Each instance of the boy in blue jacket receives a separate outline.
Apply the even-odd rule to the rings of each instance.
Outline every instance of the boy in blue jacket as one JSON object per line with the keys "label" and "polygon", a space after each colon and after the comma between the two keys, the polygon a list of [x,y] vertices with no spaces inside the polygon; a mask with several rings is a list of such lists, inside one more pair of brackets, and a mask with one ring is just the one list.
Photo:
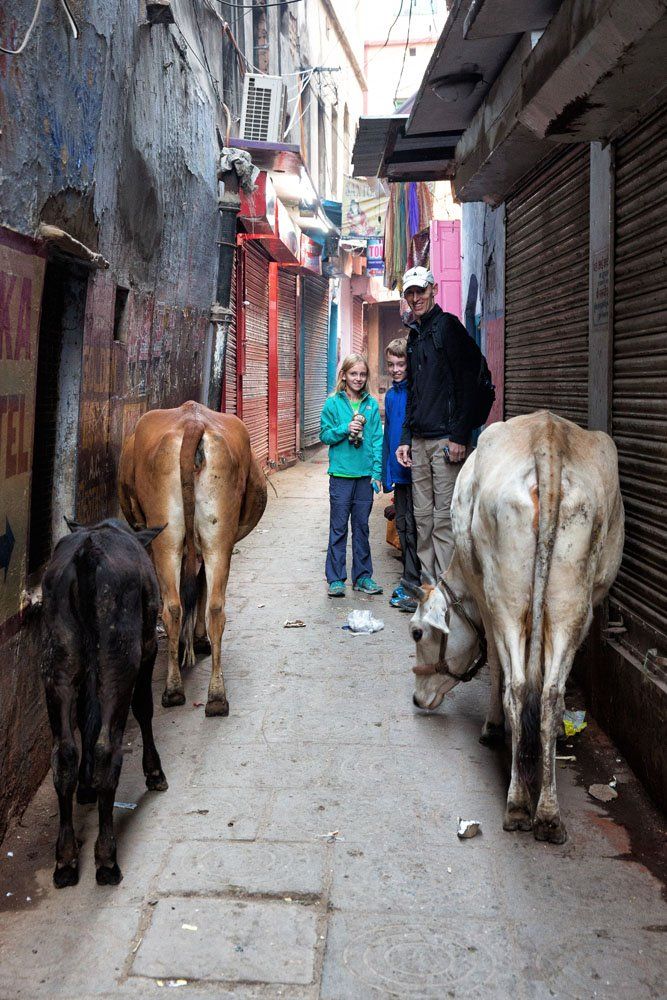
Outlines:
{"label": "boy in blue jacket", "polygon": [[[386,363],[393,382],[385,397],[385,424],[383,446],[383,484],[385,492],[394,492],[394,503],[396,514],[396,526],[401,545],[404,570],[403,576],[407,582],[419,586],[421,582],[421,568],[417,553],[417,535],[413,507],[411,471],[399,464],[395,454],[400,442],[407,404],[407,339],[397,338],[390,342],[385,351]],[[390,601],[391,605],[403,611],[415,612],[417,602],[406,593],[400,583],[393,592]]]}

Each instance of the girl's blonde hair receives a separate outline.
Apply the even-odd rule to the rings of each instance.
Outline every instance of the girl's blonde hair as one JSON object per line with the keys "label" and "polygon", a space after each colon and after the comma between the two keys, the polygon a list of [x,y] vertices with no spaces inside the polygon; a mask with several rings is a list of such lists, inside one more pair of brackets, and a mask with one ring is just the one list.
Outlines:
{"label": "girl's blonde hair", "polygon": [[345,390],[346,382],[343,377],[355,364],[362,363],[366,368],[367,374],[364,386],[365,391],[368,387],[368,381],[370,372],[368,362],[364,355],[357,353],[353,353],[344,357],[340,367],[334,393],[337,393]]}

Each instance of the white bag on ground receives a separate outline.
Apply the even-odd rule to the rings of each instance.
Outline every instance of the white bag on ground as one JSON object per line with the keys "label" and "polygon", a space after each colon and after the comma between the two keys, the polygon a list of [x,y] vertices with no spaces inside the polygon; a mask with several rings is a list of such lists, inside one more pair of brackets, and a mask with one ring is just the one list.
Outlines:
{"label": "white bag on ground", "polygon": [[384,629],[384,621],[372,617],[371,611],[367,610],[354,610],[348,614],[347,620],[347,624],[350,631],[356,633],[365,633],[370,634]]}

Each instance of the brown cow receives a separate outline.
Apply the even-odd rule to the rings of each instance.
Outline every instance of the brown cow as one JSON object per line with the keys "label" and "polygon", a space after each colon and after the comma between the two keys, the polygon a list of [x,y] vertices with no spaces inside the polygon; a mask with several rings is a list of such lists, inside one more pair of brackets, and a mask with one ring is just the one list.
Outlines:
{"label": "brown cow", "polygon": [[[233,546],[256,526],[265,510],[267,495],[265,478],[251,450],[248,432],[244,424],[234,416],[215,412],[191,400],[175,409],[149,411],[140,419],[133,434],[124,443],[120,462],[119,489],[121,508],[129,523],[136,529],[150,525],[167,525],[153,543],[152,550],[163,602],[162,616],[169,642],[168,675],[161,703],[166,707],[184,704],[185,698],[180,669],[179,645],[183,652],[183,666],[193,666],[196,646],[207,651],[206,632],[210,641],[212,669],[205,715],[227,715],[229,711],[221,665],[221,642],[225,624],[225,596]],[[198,557],[204,562],[198,575]]]}

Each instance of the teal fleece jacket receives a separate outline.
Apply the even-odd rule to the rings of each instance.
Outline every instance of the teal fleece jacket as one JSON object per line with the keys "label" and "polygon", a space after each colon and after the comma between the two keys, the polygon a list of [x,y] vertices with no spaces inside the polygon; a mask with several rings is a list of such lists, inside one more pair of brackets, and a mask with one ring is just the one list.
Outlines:
{"label": "teal fleece jacket", "polygon": [[333,476],[362,477],[369,476],[380,481],[382,468],[382,448],[383,434],[378,402],[366,391],[362,396],[358,412],[367,418],[363,431],[363,441],[360,447],[355,447],[348,440],[349,424],[355,414],[350,401],[345,391],[341,391],[327,398],[321,416],[320,440],[329,446],[329,464],[328,473]]}

